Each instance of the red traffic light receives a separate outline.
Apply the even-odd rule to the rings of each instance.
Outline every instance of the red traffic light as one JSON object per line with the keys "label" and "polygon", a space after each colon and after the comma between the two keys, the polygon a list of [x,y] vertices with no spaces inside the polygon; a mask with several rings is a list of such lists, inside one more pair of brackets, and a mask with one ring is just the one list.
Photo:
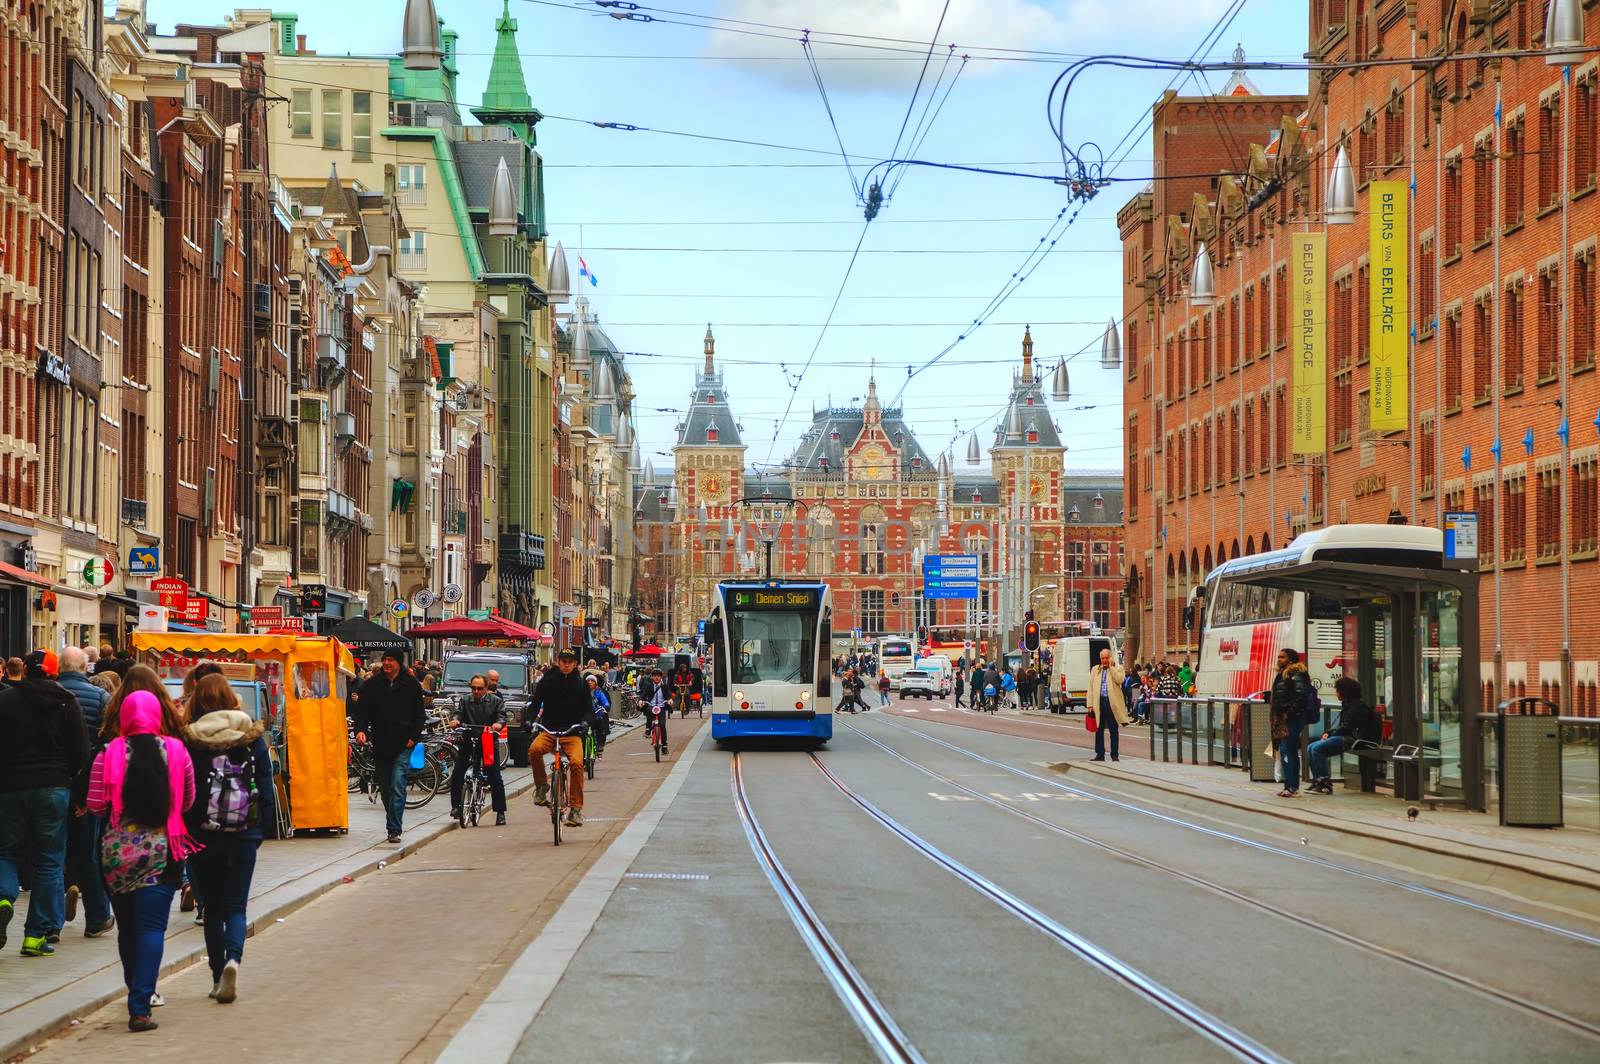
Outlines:
{"label": "red traffic light", "polygon": [[1024,648],[1032,653],[1038,651],[1040,643],[1039,623],[1029,620],[1024,627],[1023,638]]}

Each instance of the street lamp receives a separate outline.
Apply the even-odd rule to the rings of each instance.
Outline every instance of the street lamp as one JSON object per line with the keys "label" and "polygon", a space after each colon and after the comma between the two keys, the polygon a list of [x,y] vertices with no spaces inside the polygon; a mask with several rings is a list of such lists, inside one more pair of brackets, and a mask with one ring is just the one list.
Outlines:
{"label": "street lamp", "polygon": [[1102,344],[1101,363],[1103,369],[1115,369],[1120,367],[1122,356],[1120,336],[1115,319],[1110,319]]}
{"label": "street lamp", "polygon": [[1545,33],[1546,63],[1557,67],[1583,61],[1585,57],[1584,46],[1582,5],[1581,0],[1551,0],[1547,14]]}
{"label": "street lamp", "polygon": [[1324,221],[1328,224],[1352,224],[1356,217],[1356,196],[1353,170],[1345,147],[1342,143],[1338,149],[1329,178],[1324,207]]}
{"label": "street lamp", "polygon": [[443,55],[440,39],[437,14],[432,0],[408,0],[404,17],[402,54],[405,68],[412,70],[436,70],[440,68]]}
{"label": "street lamp", "polygon": [[1206,244],[1202,241],[1198,246],[1190,278],[1190,301],[1192,306],[1199,308],[1210,307],[1214,301],[1214,288],[1212,262]]}

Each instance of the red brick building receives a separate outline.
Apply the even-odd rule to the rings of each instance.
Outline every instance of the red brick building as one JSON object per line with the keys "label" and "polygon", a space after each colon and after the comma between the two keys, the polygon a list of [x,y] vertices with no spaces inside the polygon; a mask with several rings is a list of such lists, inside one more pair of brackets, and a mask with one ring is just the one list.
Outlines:
{"label": "red brick building", "polygon": [[[1600,664],[1600,604],[1586,588],[1596,584],[1597,422],[1595,268],[1600,152],[1595,119],[1600,60],[1586,55],[1565,75],[1542,57],[1504,54],[1542,48],[1543,5],[1535,2],[1312,0],[1308,55],[1343,68],[1312,73],[1306,97],[1166,97],[1156,106],[1156,181],[1123,207],[1127,537],[1138,588],[1134,623],[1141,657],[1192,651],[1199,632],[1182,627],[1183,604],[1211,566],[1226,558],[1283,544],[1300,531],[1329,523],[1398,520],[1437,526],[1445,509],[1477,510],[1484,540],[1480,597],[1484,702],[1540,692],[1570,711],[1596,713]],[[1410,185],[1409,402],[1400,431],[1370,430],[1370,183],[1382,178]],[[1289,441],[1289,239],[1307,230],[1326,233],[1326,454],[1297,458]],[[1342,146],[1351,163],[1356,191],[1356,224],[1328,224],[1323,212],[1330,171]],[[1215,303],[1193,307],[1186,287],[1202,242],[1214,265]],[[1600,8],[1585,11],[1586,40],[1600,40]],[[1165,173],[1217,175],[1189,180],[1158,179]],[[1415,57],[1454,57],[1422,68]]]}

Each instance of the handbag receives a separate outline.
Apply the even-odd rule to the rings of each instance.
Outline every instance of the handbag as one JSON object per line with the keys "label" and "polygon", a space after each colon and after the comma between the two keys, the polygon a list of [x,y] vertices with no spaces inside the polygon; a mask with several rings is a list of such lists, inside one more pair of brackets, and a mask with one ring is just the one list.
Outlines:
{"label": "handbag", "polygon": [[162,875],[169,860],[168,838],[164,828],[153,829],[127,823],[115,828],[108,826],[102,836],[100,846],[101,872],[108,891],[113,894],[126,894],[145,886]]}
{"label": "handbag", "polygon": [[411,749],[408,760],[408,767],[412,770],[421,770],[425,767],[426,761],[425,762],[426,753],[424,745],[418,741]]}
{"label": "handbag", "polygon": [[1087,731],[1092,733],[1097,731],[1098,725],[1096,715],[1094,711],[1088,711],[1085,717],[1085,724]]}

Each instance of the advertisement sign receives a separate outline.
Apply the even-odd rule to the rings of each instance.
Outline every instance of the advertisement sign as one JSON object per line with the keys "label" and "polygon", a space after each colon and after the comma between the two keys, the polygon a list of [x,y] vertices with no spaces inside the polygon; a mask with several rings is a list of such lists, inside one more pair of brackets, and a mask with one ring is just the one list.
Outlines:
{"label": "advertisement sign", "polygon": [[282,627],[285,618],[283,607],[276,605],[256,606],[247,608],[250,627],[255,628],[273,628]]}
{"label": "advertisement sign", "polygon": [[188,599],[189,585],[182,579],[171,577],[152,580],[149,589],[157,594],[159,603],[170,610],[179,610],[183,608]]}
{"label": "advertisement sign", "polygon": [[168,610],[166,606],[147,604],[140,605],[137,626],[137,631],[156,632],[164,633],[168,631]]}
{"label": "advertisement sign", "polygon": [[1479,559],[1479,515],[1475,512],[1446,511],[1444,515],[1443,528],[1444,537],[1443,556],[1445,562],[1453,566],[1469,568],[1476,567]]}
{"label": "advertisement sign", "polygon": [[129,549],[127,572],[129,576],[158,576],[160,569],[160,546],[136,546]]}
{"label": "advertisement sign", "polygon": [[1409,288],[1407,183],[1397,180],[1372,181],[1369,187],[1370,289],[1370,427],[1376,431],[1395,431],[1408,429],[1408,296]]}
{"label": "advertisement sign", "polygon": [[1296,455],[1323,455],[1326,450],[1326,235],[1318,231],[1291,234],[1290,328],[1292,357],[1291,398],[1291,454]]}

